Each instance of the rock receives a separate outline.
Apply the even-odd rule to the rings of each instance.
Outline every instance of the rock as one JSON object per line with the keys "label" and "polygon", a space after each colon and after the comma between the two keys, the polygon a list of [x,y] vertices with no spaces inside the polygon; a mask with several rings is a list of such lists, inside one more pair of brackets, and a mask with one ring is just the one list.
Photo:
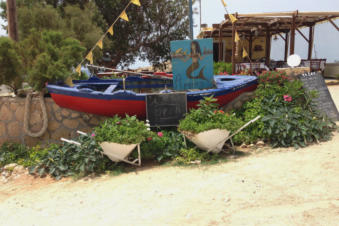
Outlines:
{"label": "rock", "polygon": [[5,135],[6,133],[6,125],[4,123],[0,122],[0,137]]}
{"label": "rock", "polygon": [[13,174],[25,174],[26,170],[27,169],[23,166],[20,165],[16,166],[13,170]]}
{"label": "rock", "polygon": [[0,110],[0,112],[1,120],[6,121],[8,121],[12,119],[12,113],[6,105],[3,105]]}
{"label": "rock", "polygon": [[72,129],[76,129],[79,125],[79,124],[78,120],[65,119],[63,122],[63,126],[64,125],[69,128]]}
{"label": "rock", "polygon": [[55,112],[56,112],[60,110],[60,107],[56,104],[51,105],[53,106],[54,113]]}
{"label": "rock", "polygon": [[247,145],[244,143],[242,143],[240,147],[241,148],[247,148]]}
{"label": "rock", "polygon": [[82,117],[85,122],[88,122],[91,118],[92,117],[88,114],[83,114]]}
{"label": "rock", "polygon": [[30,125],[33,125],[42,123],[42,119],[43,121],[41,111],[33,111],[35,112],[31,113],[30,118]]}
{"label": "rock", "polygon": [[4,170],[9,171],[13,171],[16,166],[18,166],[18,164],[14,163],[12,163],[4,166]]}
{"label": "rock", "polygon": [[72,117],[73,119],[78,117],[81,115],[77,112],[73,112],[71,115],[71,119]]}
{"label": "rock", "polygon": [[253,148],[255,145],[254,144],[250,144],[249,147]]}
{"label": "rock", "polygon": [[57,130],[60,126],[60,123],[54,120],[49,120],[48,129],[49,131],[53,131]]}
{"label": "rock", "polygon": [[61,122],[62,120],[62,116],[60,112],[55,112],[55,117],[57,121]]}
{"label": "rock", "polygon": [[259,141],[255,144],[258,146],[264,146],[265,145],[264,141]]}
{"label": "rock", "polygon": [[62,116],[67,117],[71,114],[70,113],[67,109],[62,109],[61,112]]}
{"label": "rock", "polygon": [[95,125],[95,126],[99,124],[99,120],[95,117],[93,117],[89,122],[90,124]]}
{"label": "rock", "polygon": [[8,136],[11,137],[16,137],[20,136],[21,133],[23,129],[20,125],[18,121],[15,121],[8,124]]}
{"label": "rock", "polygon": [[24,106],[17,106],[15,113],[15,116],[17,120],[23,120],[24,116],[24,109],[25,111]]}
{"label": "rock", "polygon": [[242,105],[246,102],[254,98],[255,96],[254,90],[253,92],[245,92],[241,94],[229,103],[226,105],[222,107],[222,110],[226,112],[227,112],[233,109],[237,109],[241,108]]}

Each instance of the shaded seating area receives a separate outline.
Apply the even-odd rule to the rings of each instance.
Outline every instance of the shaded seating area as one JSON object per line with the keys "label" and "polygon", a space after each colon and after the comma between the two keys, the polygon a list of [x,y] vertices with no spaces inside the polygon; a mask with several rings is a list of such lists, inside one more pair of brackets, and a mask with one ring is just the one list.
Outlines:
{"label": "shaded seating area", "polygon": [[[312,59],[312,55],[314,43],[314,29],[316,24],[327,22],[331,23],[336,30],[339,31],[338,27],[333,21],[339,18],[339,12],[299,12],[298,10],[290,12],[256,13],[244,14],[233,14],[237,19],[233,24],[227,13],[224,20],[219,24],[213,24],[211,29],[204,24],[198,38],[213,38],[214,46],[214,61],[232,62],[232,70],[234,74],[245,69],[254,72],[269,69],[273,70],[277,68],[287,67],[287,59],[289,55],[295,54],[295,37],[298,32],[303,38],[308,49],[307,59],[303,59],[301,66],[310,67],[310,71],[323,71],[326,64],[326,59]],[[279,37],[284,41],[284,58],[280,61],[273,61],[270,56],[271,50],[272,37]],[[308,28],[308,34],[304,34],[301,30],[303,28]]]}

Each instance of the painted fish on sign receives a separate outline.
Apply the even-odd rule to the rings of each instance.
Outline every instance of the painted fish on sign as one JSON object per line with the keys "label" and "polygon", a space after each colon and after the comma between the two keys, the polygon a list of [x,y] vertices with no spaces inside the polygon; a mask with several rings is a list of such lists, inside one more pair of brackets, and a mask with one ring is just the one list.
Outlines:
{"label": "painted fish on sign", "polygon": [[173,85],[175,90],[201,89],[212,88],[213,86],[213,39],[200,39],[198,40],[191,40],[171,41],[171,51],[173,74]]}

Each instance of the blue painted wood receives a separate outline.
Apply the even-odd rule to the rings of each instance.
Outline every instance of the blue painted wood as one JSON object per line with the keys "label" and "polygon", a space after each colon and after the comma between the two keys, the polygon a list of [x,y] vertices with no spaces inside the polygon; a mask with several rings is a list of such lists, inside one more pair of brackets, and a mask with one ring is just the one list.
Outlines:
{"label": "blue painted wood", "polygon": [[202,89],[213,88],[213,39],[200,39],[198,40],[187,40],[173,41],[170,43],[171,47],[172,64],[173,76],[173,85],[175,90]]}

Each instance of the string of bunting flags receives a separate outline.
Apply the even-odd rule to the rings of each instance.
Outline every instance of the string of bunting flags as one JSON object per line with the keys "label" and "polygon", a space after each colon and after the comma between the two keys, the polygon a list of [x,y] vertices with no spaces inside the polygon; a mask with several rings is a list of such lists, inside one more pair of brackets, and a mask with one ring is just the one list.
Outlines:
{"label": "string of bunting flags", "polygon": [[141,6],[140,1],[141,0],[131,0],[120,14],[115,20],[113,23],[108,29],[100,38],[96,43],[91,49],[86,56],[76,68],[75,70],[80,76],[81,74],[81,67],[85,60],[87,60],[91,63],[89,64],[93,64],[93,50],[97,47],[99,47],[101,49],[103,49],[103,41],[106,36],[109,33],[112,37],[114,34],[114,26],[120,18],[121,19],[128,22],[130,21],[126,12],[127,8],[132,4],[136,5],[140,7]]}
{"label": "string of bunting flags", "polygon": [[[222,3],[226,12],[227,13],[230,20],[233,25],[237,20],[237,19],[234,15],[229,13],[227,9],[227,2],[226,4],[225,0],[221,0]],[[250,61],[251,59],[249,57],[249,56],[245,48],[246,47],[243,47],[243,51],[242,56],[243,58],[248,57]],[[241,41],[241,40],[237,31],[235,33],[235,42],[237,42]]]}

